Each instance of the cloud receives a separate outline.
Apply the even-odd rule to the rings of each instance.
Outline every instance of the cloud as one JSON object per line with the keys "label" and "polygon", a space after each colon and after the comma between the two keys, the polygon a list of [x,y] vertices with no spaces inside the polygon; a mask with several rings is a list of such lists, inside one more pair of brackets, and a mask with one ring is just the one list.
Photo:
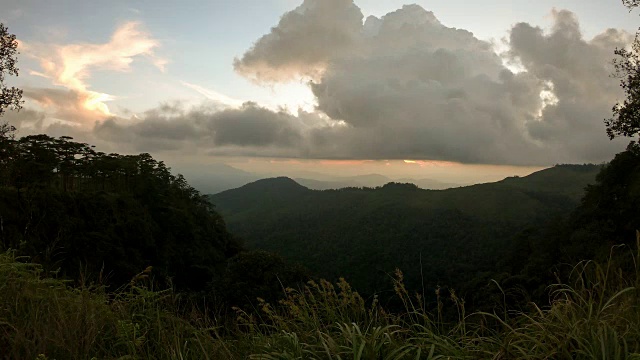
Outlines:
{"label": "cloud", "polygon": [[276,145],[287,147],[292,147],[301,143],[301,135],[295,125],[296,121],[292,115],[284,112],[274,112],[251,103],[245,103],[241,109],[227,109],[212,115],[207,125],[212,134],[212,139],[215,144],[222,146],[227,145],[261,147]]}
{"label": "cloud", "polygon": [[301,119],[285,112],[275,112],[249,102],[237,108],[230,108],[222,110],[210,104],[194,107],[186,110],[179,104],[166,104],[146,112],[138,119],[124,119],[112,118],[95,124],[92,135],[103,141],[122,144],[130,144],[135,151],[171,151],[175,150],[213,154],[240,154],[256,156],[279,156],[295,154],[300,156],[300,149],[304,140],[303,135],[306,127]]}
{"label": "cloud", "polygon": [[[79,60],[76,66],[66,66],[64,60],[44,69],[44,74],[69,87],[68,92],[28,91],[24,94],[46,108],[49,102],[59,107],[56,113],[77,122],[97,121],[95,127],[83,135],[125,151],[172,152],[180,154],[199,154],[354,160],[366,159],[389,160],[411,159],[416,164],[426,164],[424,160],[472,163],[520,165],[550,165],[556,163],[605,161],[624,148],[624,140],[608,141],[602,120],[610,115],[610,109],[623,94],[616,79],[610,77],[613,49],[630,44],[633,36],[623,31],[610,28],[592,39],[585,39],[575,15],[565,10],[552,12],[552,26],[547,30],[525,23],[516,24],[509,33],[506,54],[497,55],[491,43],[478,39],[468,30],[446,27],[432,13],[416,5],[409,5],[379,18],[369,17],[363,23],[362,12],[349,0],[305,0],[301,6],[283,16],[278,24],[233,64],[237,72],[255,81],[277,83],[303,78],[313,78],[308,84],[318,105],[312,110],[300,110],[296,115],[284,110],[274,110],[251,102],[241,103],[195,84],[183,84],[209,98],[209,102],[189,109],[180,103],[165,104],[129,119],[113,116],[95,119],[88,115],[73,120],[87,103],[84,81],[94,66],[125,72],[136,55],[151,56],[157,44],[141,32],[131,31],[132,38],[147,39],[131,49],[114,38],[105,49],[127,49],[99,61]],[[505,61],[519,64],[523,71],[515,72],[504,66]],[[77,54],[93,54],[93,44]],[[63,77],[58,69],[67,69],[68,77]]]}
{"label": "cloud", "polygon": [[[156,56],[154,51],[161,44],[149,34],[141,29],[141,25],[136,22],[127,22],[117,28],[107,43],[99,44],[83,43],[62,45],[20,44],[21,50],[36,58],[40,61],[41,71],[31,71],[33,75],[45,77],[51,79],[53,83],[69,90],[67,96],[83,101],[76,104],[83,113],[78,116],[73,116],[73,119],[83,120],[97,116],[112,116],[106,102],[115,98],[111,95],[89,90],[87,82],[93,70],[106,70],[122,72],[130,71],[132,63],[136,57],[145,56],[163,72],[167,61]],[[46,103],[50,107],[56,106],[58,102],[47,102],[52,92],[56,92],[59,99],[61,91],[52,89],[34,91],[33,99],[41,104]],[[69,101],[64,101],[61,109],[55,113],[65,113],[69,108]],[[93,112],[96,116],[87,116],[86,112]],[[49,93],[46,97],[43,93]]]}
{"label": "cloud", "polygon": [[626,47],[633,39],[632,35],[621,30],[609,29],[589,41],[583,38],[578,21],[574,14],[566,10],[558,11],[554,10],[552,14],[554,18],[554,25],[550,33],[545,34],[543,30],[525,23],[517,24],[510,33],[511,48],[509,55],[522,63],[529,73],[552,85],[554,94],[557,100],[551,105],[544,108],[540,117],[527,122],[526,129],[531,138],[572,158],[598,159],[605,158],[619,148],[619,143],[604,141],[601,136],[604,129],[602,120],[611,116],[611,108],[622,95],[617,80],[611,77],[613,70],[611,65],[612,49]]}
{"label": "cloud", "polygon": [[277,25],[271,29],[270,33],[263,36],[240,58],[235,59],[234,66],[236,71],[254,80],[267,82],[292,80],[302,75],[314,77],[321,73],[328,61],[339,55],[349,53],[357,45],[362,25],[362,13],[352,0],[306,0],[298,8],[284,14]]}
{"label": "cloud", "polygon": [[513,157],[521,151],[530,155],[537,146],[526,141],[523,126],[526,119],[534,117],[541,105],[539,94],[543,86],[542,82],[526,74],[516,75],[503,67],[502,62],[489,43],[477,39],[468,31],[445,27],[432,14],[413,4],[378,19],[370,17],[364,25],[368,32],[361,40],[367,50],[365,54],[334,59],[320,80],[311,86],[318,100],[318,108],[335,120],[343,120],[349,127],[319,132],[315,135],[324,142],[343,143],[333,156],[370,157],[388,159],[427,159],[471,162],[517,163],[521,161],[549,161],[541,158],[528,160]]}
{"label": "cloud", "polygon": [[244,103],[240,100],[235,99],[211,89],[206,88],[199,85],[193,84],[188,82],[182,81],[181,83],[185,86],[191,89],[204,96],[208,99],[220,104],[221,106],[226,107],[237,107]]}
{"label": "cloud", "polygon": [[[34,129],[38,131],[42,130],[42,125],[47,115],[43,112],[32,109],[26,108],[22,108],[20,111],[8,110],[4,113],[1,121],[6,122],[17,128],[21,130]],[[19,135],[22,135],[23,130]]]}
{"label": "cloud", "polygon": [[[265,81],[284,81],[295,76],[316,74],[311,88],[318,101],[317,110],[343,126],[315,127],[307,132],[307,140],[312,156],[336,158],[413,159],[445,160],[476,163],[537,165],[579,161],[604,161],[623,148],[622,141],[608,142],[602,120],[610,114],[611,107],[622,94],[615,79],[610,78],[610,60],[616,47],[626,46],[633,38],[624,31],[610,29],[590,40],[584,39],[575,16],[569,11],[553,11],[553,25],[549,32],[525,23],[517,24],[510,32],[508,60],[521,63],[525,72],[515,73],[503,65],[503,58],[496,54],[492,44],[478,39],[467,30],[445,27],[433,14],[416,5],[405,6],[380,18],[368,17],[364,23],[358,22],[358,11],[350,1],[332,1],[332,7],[319,0],[306,0],[300,8],[284,15],[279,24],[259,40],[236,64],[236,70],[243,75]],[[348,41],[336,41],[337,46],[318,46],[323,39],[332,39],[337,34]]]}
{"label": "cloud", "polygon": [[75,90],[71,89],[67,90],[58,88],[25,88],[23,95],[26,99],[30,100],[38,105],[47,113],[50,118],[81,124],[91,124],[97,120],[101,120],[108,116],[111,116],[104,102],[112,100],[110,96],[93,92]]}

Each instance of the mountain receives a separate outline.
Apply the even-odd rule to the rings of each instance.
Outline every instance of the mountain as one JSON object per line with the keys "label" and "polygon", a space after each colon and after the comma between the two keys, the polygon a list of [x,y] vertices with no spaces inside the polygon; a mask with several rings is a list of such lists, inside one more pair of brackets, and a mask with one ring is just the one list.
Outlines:
{"label": "mountain", "polygon": [[[182,174],[193,187],[203,193],[214,194],[231,189],[235,189],[264,177],[266,175],[244,171],[222,163],[214,163],[202,166],[191,166],[177,163],[172,166],[173,170]],[[307,171],[296,173],[295,181],[309,189],[320,190],[338,189],[350,187],[378,187],[393,181],[404,183],[413,183],[424,189],[442,189],[459,186],[461,184],[450,184],[428,179],[413,179],[407,178],[395,180],[380,174],[370,174],[350,176],[337,176]]]}
{"label": "mountain", "polygon": [[390,182],[409,183],[414,184],[423,189],[444,189],[463,186],[460,184],[446,183],[430,179],[423,179],[405,178],[394,180],[385,176],[377,174],[369,174],[367,175],[361,175],[346,177],[330,177],[325,175],[317,176],[313,178],[295,178],[295,181],[302,185],[311,189],[318,190],[340,189],[350,187],[379,187]]}
{"label": "mountain", "polygon": [[288,259],[302,263],[320,276],[331,278],[344,276],[358,289],[366,293],[387,291],[392,287],[388,276],[397,266],[404,271],[408,286],[415,290],[422,287],[451,286],[461,291],[477,288],[478,282],[485,283],[500,273],[499,263],[512,249],[514,235],[528,227],[541,224],[555,216],[569,213],[578,203],[584,188],[593,181],[601,167],[594,165],[555,166],[521,178],[510,178],[497,182],[444,190],[423,190],[412,184],[389,183],[379,188],[353,188],[319,191],[309,189],[288,178],[262,180],[210,197],[216,208],[225,218],[230,231],[244,239],[248,247],[276,252]]}
{"label": "mountain", "polygon": [[310,189],[319,190],[323,190],[338,189],[350,187],[362,187],[363,185],[355,181],[351,181],[345,180],[346,181],[334,180],[330,180],[326,181],[313,179],[301,178],[295,178],[296,182]]}
{"label": "mountain", "polygon": [[450,188],[459,187],[463,186],[463,184],[447,183],[425,178],[421,179],[404,178],[395,181],[397,182],[404,183],[412,183],[420,188],[424,189],[441,190]]}
{"label": "mountain", "polygon": [[311,189],[318,190],[340,189],[350,187],[378,187],[392,181],[390,178],[379,174],[369,174],[344,177],[321,174],[308,173],[306,177],[295,178],[295,181]]}
{"label": "mountain", "polygon": [[387,183],[392,181],[391,179],[385,176],[378,174],[366,174],[364,175],[360,175],[345,177],[342,179],[353,181],[358,183],[365,187],[372,187],[381,186]]}
{"label": "mountain", "polygon": [[497,183],[526,190],[548,193],[557,193],[565,195],[575,200],[581,199],[584,193],[584,184],[592,183],[594,179],[594,172],[597,173],[603,167],[599,165],[572,165],[557,165],[553,168],[533,173],[525,177],[509,177]]}

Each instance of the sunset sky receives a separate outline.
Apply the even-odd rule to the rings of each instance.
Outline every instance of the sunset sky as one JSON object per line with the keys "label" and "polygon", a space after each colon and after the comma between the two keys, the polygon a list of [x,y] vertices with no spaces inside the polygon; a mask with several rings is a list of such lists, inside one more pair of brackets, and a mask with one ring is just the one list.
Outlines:
{"label": "sunset sky", "polygon": [[624,148],[629,139],[608,141],[602,120],[611,116],[611,108],[623,95],[610,67],[614,49],[629,45],[640,22],[637,13],[629,13],[620,1],[603,0],[481,1],[443,0],[419,1],[411,5],[399,0],[333,0],[137,1],[3,0],[0,19],[20,41],[19,77],[9,82],[24,89],[25,108],[18,113],[5,113],[5,119],[19,128],[19,134],[45,133],[56,136],[69,135],[109,152],[131,153],[148,152],[178,169],[192,171],[212,163],[226,163],[247,171],[274,174],[302,171],[342,174],[380,173],[392,177],[432,178],[463,182],[484,181],[531,171],[558,163],[602,163]]}

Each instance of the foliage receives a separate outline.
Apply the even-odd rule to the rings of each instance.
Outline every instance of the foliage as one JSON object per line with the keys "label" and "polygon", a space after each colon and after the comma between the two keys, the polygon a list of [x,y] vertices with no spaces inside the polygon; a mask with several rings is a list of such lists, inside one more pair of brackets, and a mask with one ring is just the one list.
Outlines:
{"label": "foliage", "polygon": [[0,359],[84,359],[99,358],[122,359],[146,358],[163,359],[214,359],[227,357],[224,345],[215,340],[216,331],[211,321],[200,314],[189,317],[189,312],[182,311],[174,294],[169,291],[153,291],[141,273],[130,285],[109,296],[102,287],[69,288],[67,282],[46,277],[41,266],[16,258],[12,252],[0,254],[0,350]]}
{"label": "foliage", "polygon": [[[343,275],[360,291],[368,296],[378,292],[384,302],[392,288],[391,274],[397,266],[405,271],[407,287],[413,291],[424,292],[428,302],[434,303],[433,289],[451,287],[466,298],[470,307],[492,306],[494,296],[501,296],[490,280],[495,279],[502,281],[510,277],[510,264],[506,262],[520,242],[515,242],[514,235],[528,227],[539,227],[554,216],[568,213],[577,205],[586,185],[594,180],[600,165],[562,165],[521,178],[509,178],[500,182],[439,191],[423,190],[409,184],[389,184],[379,188],[350,188],[339,190],[311,191],[286,178],[267,179],[210,197],[225,218],[230,229],[244,239],[248,247],[275,252],[290,260],[300,262],[320,276],[335,280]],[[549,283],[536,281],[540,286]]]}
{"label": "foliage", "polygon": [[310,275],[306,269],[300,265],[288,263],[281,256],[263,251],[243,251],[229,259],[224,277],[214,285],[219,292],[218,296],[224,303],[234,306],[248,308],[255,305],[258,298],[267,301],[273,302],[278,300],[284,292],[285,287],[297,287],[309,280]]}
{"label": "foliage", "polygon": [[2,158],[0,172],[0,247],[17,249],[21,254],[30,256],[50,271],[61,269],[61,274],[74,279],[84,276],[86,281],[100,281],[117,286],[124,284],[135,274],[148,266],[154,266],[154,274],[158,279],[173,278],[173,283],[181,289],[202,290],[212,281],[224,273],[226,259],[236,254],[241,248],[240,243],[227,232],[224,221],[213,209],[207,198],[187,184],[183,176],[173,176],[163,162],[154,160],[149,154],[131,155],[107,154],[96,151],[89,145],[72,141],[69,137],[54,138],[46,135],[34,135],[16,139],[0,139],[8,156]]}
{"label": "foliage", "polygon": [[618,239],[631,239],[636,230],[640,228],[640,145],[632,142],[625,151],[618,154],[598,175],[596,183],[588,187],[580,206],[572,215],[571,224],[571,233],[569,243],[573,243],[574,246],[591,247],[591,253],[584,253],[580,254],[591,258],[599,254],[606,254],[606,249],[615,244]]}
{"label": "foliage", "polygon": [[[552,298],[547,306],[534,305],[529,312],[509,311],[502,313],[465,313],[463,300],[453,294],[447,299],[441,297],[433,312],[427,311],[419,295],[410,295],[403,282],[401,273],[397,273],[394,281],[396,297],[405,305],[403,311],[391,312],[377,301],[367,302],[342,279],[335,285],[326,281],[312,282],[298,290],[286,289],[285,297],[274,305],[263,301],[258,312],[239,310],[235,319],[221,317],[180,301],[171,290],[153,290],[143,271],[131,283],[108,297],[101,287],[70,288],[64,281],[47,278],[39,265],[27,263],[8,252],[0,256],[0,358],[51,359],[77,358],[152,359],[507,359],[640,359],[640,321],[638,268],[629,276],[620,272],[613,257],[603,266],[593,262],[583,262],[574,267],[568,282],[552,285]],[[454,323],[441,322],[439,314],[444,307],[454,307],[461,315]],[[619,248],[614,250],[638,260],[638,253]]]}
{"label": "foliage", "polygon": [[640,0],[623,0],[623,4],[630,9],[640,6]]}
{"label": "foliage", "polygon": [[[619,243],[619,239],[633,239],[636,229],[640,229],[640,145],[633,143],[626,150],[616,155],[614,159],[601,170],[594,184],[588,186],[580,205],[573,211],[561,219],[521,232],[515,240],[516,244],[508,255],[501,262],[512,276],[504,280],[505,287],[519,282],[529,294],[537,294],[536,298],[543,296],[546,284],[554,280],[557,274],[566,272],[570,269],[557,265],[574,263],[581,259],[595,259],[605,261],[610,248],[617,245],[634,245],[628,241]],[[631,260],[626,266],[621,266],[621,270],[633,268]]]}
{"label": "foliage", "polygon": [[[639,34],[636,34],[636,38],[629,49],[625,48],[617,49],[614,52],[617,57],[613,60],[614,70],[614,75],[620,78],[620,86],[624,90],[626,98],[622,103],[617,103],[613,108],[613,117],[605,120],[607,134],[611,140],[618,136],[623,136],[632,137],[640,132],[640,41]],[[623,4],[631,10],[639,6],[640,2],[637,0],[623,0]]]}
{"label": "foliage", "polygon": [[637,37],[630,49],[616,49],[615,53],[618,57],[614,59],[615,75],[621,78],[620,84],[626,95],[625,100],[621,103],[617,103],[612,109],[613,113],[613,117],[605,120],[607,134],[611,140],[618,136],[623,136],[632,137],[640,132],[640,119],[639,115],[640,107],[640,99],[639,95],[640,85],[640,72],[637,64],[640,59],[640,42]]}
{"label": "foliage", "polygon": [[[18,52],[17,51],[18,43],[14,34],[9,33],[4,24],[0,23],[0,117],[7,108],[12,109],[19,110],[21,107],[22,90],[15,87],[9,87],[5,85],[6,76],[18,76],[18,69],[16,66]],[[7,124],[0,124],[0,137],[2,137],[6,131],[10,129]]]}

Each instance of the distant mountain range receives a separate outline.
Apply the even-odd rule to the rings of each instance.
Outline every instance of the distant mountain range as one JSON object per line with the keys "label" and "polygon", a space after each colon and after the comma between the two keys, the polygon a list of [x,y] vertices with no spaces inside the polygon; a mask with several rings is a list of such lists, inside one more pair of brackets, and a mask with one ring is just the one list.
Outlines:
{"label": "distant mountain range", "polygon": [[[182,168],[174,169],[184,175],[187,180],[193,187],[206,194],[215,194],[227,190],[237,188],[266,177],[260,174],[244,171],[222,163],[215,163],[194,168]],[[462,186],[462,184],[446,183],[430,179],[415,179],[405,178],[397,180],[378,174],[372,174],[340,177],[311,172],[303,172],[301,177],[295,177],[295,181],[309,189],[320,190],[337,189],[351,187],[378,187],[391,182],[412,183],[423,189],[443,189]]]}
{"label": "distant mountain range", "polygon": [[496,182],[443,190],[424,190],[410,184],[391,183],[375,188],[349,188],[338,190],[312,190],[289,178],[283,177],[260,180],[210,197],[216,208],[224,217],[231,231],[245,240],[247,246],[276,252],[289,259],[303,264],[323,277],[344,276],[363,292],[386,291],[392,287],[388,276],[397,266],[405,272],[407,283],[415,289],[421,287],[452,286],[461,291],[477,288],[476,282],[488,281],[497,273],[500,264],[513,249],[514,237],[525,228],[543,223],[555,216],[569,213],[578,203],[586,186],[593,182],[601,167],[594,165],[561,165],[521,177],[512,177]]}
{"label": "distant mountain range", "polygon": [[295,178],[296,182],[310,189],[317,190],[340,189],[350,187],[379,187],[391,182],[406,183],[411,183],[423,189],[432,189],[436,190],[462,186],[462,184],[446,183],[430,179],[417,179],[405,178],[395,180],[379,174],[371,174],[367,175],[362,175],[347,177],[339,177],[334,180],[319,180],[303,178]]}

